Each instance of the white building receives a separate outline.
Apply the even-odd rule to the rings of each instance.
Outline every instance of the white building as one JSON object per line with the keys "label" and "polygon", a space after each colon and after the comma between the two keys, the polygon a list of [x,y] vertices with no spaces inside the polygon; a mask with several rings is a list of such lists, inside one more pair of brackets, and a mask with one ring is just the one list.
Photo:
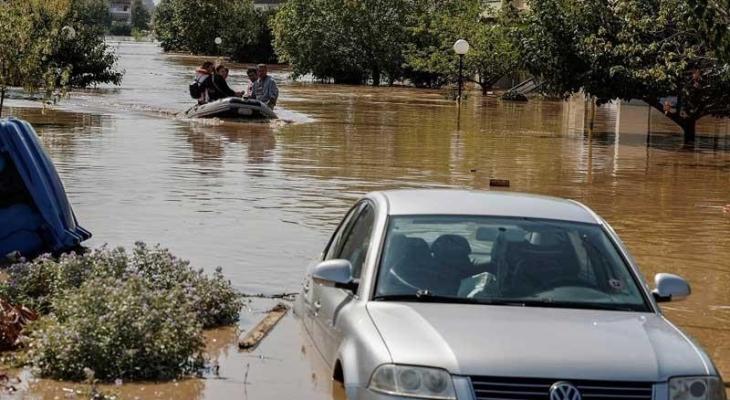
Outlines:
{"label": "white building", "polygon": [[132,0],[112,0],[110,3],[110,13],[113,21],[118,21],[122,22],[131,23],[131,16]]}

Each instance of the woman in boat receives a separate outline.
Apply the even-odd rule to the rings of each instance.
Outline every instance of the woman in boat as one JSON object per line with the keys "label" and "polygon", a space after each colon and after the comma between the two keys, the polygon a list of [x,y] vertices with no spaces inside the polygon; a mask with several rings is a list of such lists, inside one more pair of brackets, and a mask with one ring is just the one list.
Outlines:
{"label": "woman in boat", "polygon": [[206,104],[209,100],[209,88],[212,81],[211,77],[214,69],[214,64],[210,61],[206,61],[201,66],[196,69],[196,73],[194,81],[190,86],[190,95],[198,100],[198,104]]}
{"label": "woman in boat", "polygon": [[209,101],[214,101],[225,98],[232,97],[240,97],[242,93],[237,92],[230,88],[227,82],[227,78],[229,72],[228,68],[223,65],[218,65],[215,70],[215,73],[213,74],[211,84],[209,90]]}

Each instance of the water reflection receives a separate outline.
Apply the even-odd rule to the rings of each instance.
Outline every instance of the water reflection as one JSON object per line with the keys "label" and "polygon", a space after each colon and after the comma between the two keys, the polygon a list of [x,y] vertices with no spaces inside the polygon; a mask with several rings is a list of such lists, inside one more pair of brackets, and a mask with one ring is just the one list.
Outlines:
{"label": "water reflection", "polygon": [[[656,271],[679,273],[690,280],[695,293],[686,301],[665,306],[669,317],[696,337],[709,351],[726,377],[730,376],[730,219],[722,210],[730,201],[730,134],[727,120],[703,119],[698,126],[700,136],[695,149],[687,151],[675,126],[658,112],[641,105],[607,104],[594,109],[585,99],[512,103],[473,95],[462,107],[459,126],[455,105],[440,92],[402,88],[365,88],[284,82],[285,72],[274,74],[281,83],[281,113],[294,116],[292,124],[196,123],[174,118],[190,104],[185,92],[190,70],[199,60],[188,57],[164,56],[153,45],[126,43],[118,47],[128,75],[121,89],[102,88],[75,94],[55,115],[22,108],[13,111],[42,126],[40,132],[63,177],[80,220],[96,234],[92,244],[130,245],[135,239],[161,243],[206,269],[221,265],[236,287],[249,292],[297,291],[306,264],[317,257],[337,220],[358,196],[372,190],[406,187],[457,187],[489,190],[489,178],[510,179],[511,189],[578,199],[596,210],[616,228],[650,279]],[[245,358],[230,348],[220,356],[222,368],[231,378],[200,382],[203,398],[239,397],[246,392],[249,398],[278,398],[271,388],[282,383],[277,374],[283,370],[296,377],[293,382],[312,389],[312,398],[331,396],[333,388],[313,383],[310,360],[303,356],[295,321],[287,319],[280,334],[261,353],[268,361]],[[140,70],[130,67],[144,60],[151,67]],[[234,70],[234,85],[243,82],[243,76]]]}

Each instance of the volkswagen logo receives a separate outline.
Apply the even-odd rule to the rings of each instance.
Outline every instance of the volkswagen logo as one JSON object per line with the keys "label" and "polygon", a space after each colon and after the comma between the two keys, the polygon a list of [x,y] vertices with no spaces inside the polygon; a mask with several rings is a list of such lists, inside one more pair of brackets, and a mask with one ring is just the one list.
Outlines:
{"label": "volkswagen logo", "polygon": [[568,382],[560,381],[553,384],[550,388],[549,395],[550,393],[550,400],[581,400],[581,394],[575,386]]}

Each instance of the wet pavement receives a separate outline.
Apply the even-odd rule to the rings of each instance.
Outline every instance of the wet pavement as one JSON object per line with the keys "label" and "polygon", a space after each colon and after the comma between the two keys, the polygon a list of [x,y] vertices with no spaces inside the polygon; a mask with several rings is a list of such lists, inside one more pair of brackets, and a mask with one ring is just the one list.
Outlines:
{"label": "wet pavement", "polygon": [[[9,100],[10,113],[32,121],[57,165],[81,224],[95,234],[89,245],[129,245],[138,240],[159,243],[209,271],[220,265],[236,287],[247,293],[297,292],[306,265],[316,260],[339,219],[359,195],[374,190],[407,187],[454,187],[488,190],[490,178],[510,179],[512,190],[567,197],[586,203],[614,226],[649,278],[659,271],[681,274],[691,282],[694,294],[686,301],[664,305],[668,317],[703,344],[726,377],[730,376],[730,122],[708,118],[700,122],[698,143],[691,150],[683,146],[678,130],[662,114],[640,105],[608,105],[597,108],[593,130],[589,123],[592,108],[583,99],[510,103],[472,93],[459,114],[444,92],[406,88],[368,88],[288,82],[285,72],[274,72],[282,92],[278,110],[283,120],[271,123],[197,122],[176,117],[192,104],[185,91],[198,58],[162,54],[156,46],[146,43],[120,43],[115,45],[127,74],[120,88],[103,87],[75,93],[53,109],[41,110],[37,103]],[[138,384],[109,387],[127,398],[267,399],[272,398],[327,399],[333,396],[328,374],[293,318],[287,317],[253,354],[237,352],[235,329],[211,332],[211,353],[220,365],[220,375],[160,384]],[[26,398],[65,398],[69,384],[43,381],[24,382]],[[257,300],[242,316],[240,330],[253,325],[272,304]],[[234,65],[233,87],[244,86],[244,69]]]}

